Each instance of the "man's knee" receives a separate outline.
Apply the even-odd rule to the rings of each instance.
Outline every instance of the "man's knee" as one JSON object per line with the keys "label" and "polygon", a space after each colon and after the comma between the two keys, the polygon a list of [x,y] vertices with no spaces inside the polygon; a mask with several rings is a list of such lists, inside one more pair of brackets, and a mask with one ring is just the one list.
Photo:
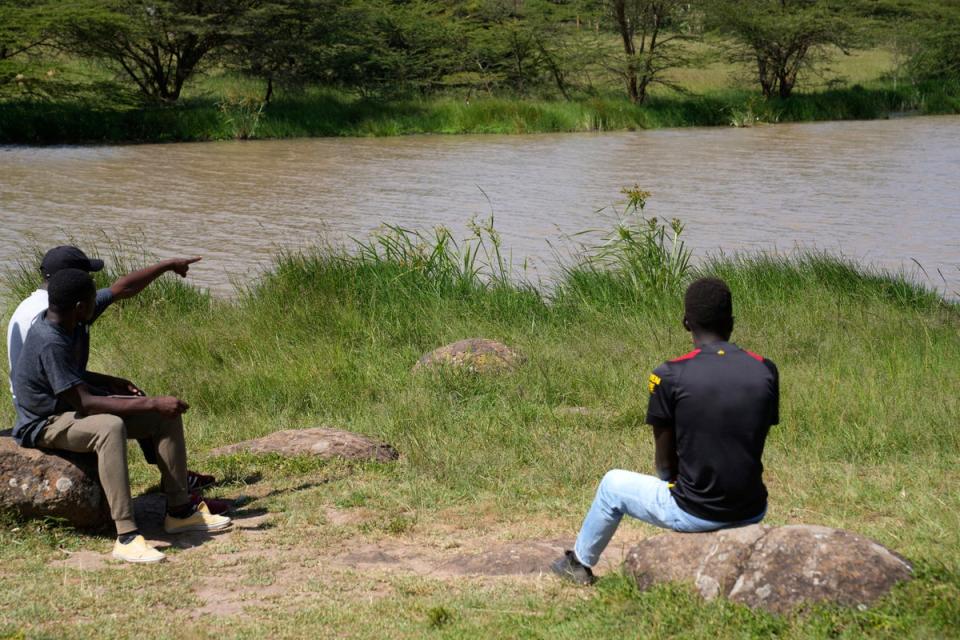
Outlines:
{"label": "man's knee", "polygon": [[627,488],[630,479],[633,474],[631,472],[619,469],[615,469],[607,472],[601,481],[600,487],[601,491],[612,493],[621,493]]}
{"label": "man's knee", "polygon": [[98,448],[110,445],[119,445],[126,446],[126,427],[123,419],[114,415],[105,414],[98,416],[97,433],[97,442]]}
{"label": "man's knee", "polygon": [[605,473],[600,483],[599,493],[609,500],[613,500],[627,493],[630,486],[630,481],[634,474],[629,471],[625,471],[622,469],[613,469]]}

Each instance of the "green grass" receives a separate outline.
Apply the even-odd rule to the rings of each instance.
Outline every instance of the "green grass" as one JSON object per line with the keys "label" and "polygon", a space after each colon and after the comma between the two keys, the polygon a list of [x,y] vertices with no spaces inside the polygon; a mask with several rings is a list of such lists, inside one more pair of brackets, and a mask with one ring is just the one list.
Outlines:
{"label": "green grass", "polygon": [[[960,431],[960,307],[896,275],[877,273],[819,253],[791,259],[758,255],[724,259],[684,272],[680,282],[652,288],[636,275],[665,265],[653,258],[576,262],[552,290],[514,283],[497,264],[497,240],[481,231],[472,247],[454,247],[441,236],[420,238],[396,231],[351,252],[326,249],[279,256],[272,270],[232,299],[217,299],[166,278],[106,314],[97,325],[91,368],[129,377],[151,392],[179,394],[191,404],[186,431],[195,466],[224,476],[223,496],[270,488],[252,504],[273,513],[273,528],[258,538],[213,544],[218,554],[176,552],[173,561],[149,571],[115,568],[86,574],[49,565],[67,550],[107,548],[108,542],[47,523],[0,522],[0,636],[21,631],[32,637],[134,636],[209,637],[221,630],[234,637],[350,635],[356,637],[722,637],[851,638],[950,637],[960,628]],[[682,585],[639,594],[625,578],[610,574],[591,592],[549,580],[497,582],[335,572],[313,556],[369,540],[430,540],[453,527],[459,537],[495,533],[514,540],[573,536],[600,476],[611,467],[652,472],[652,442],[644,422],[646,374],[662,360],[689,350],[689,338],[680,325],[682,283],[698,272],[720,274],[735,293],[736,342],[776,360],[782,376],[782,422],[770,435],[765,456],[771,524],[816,523],[858,531],[889,546],[916,563],[918,576],[866,612],[823,607],[779,618],[725,602],[703,603]],[[356,465],[248,456],[209,458],[210,448],[278,430],[328,424],[378,437],[395,445],[404,457],[395,464]],[[226,623],[191,618],[199,576],[229,572],[251,585],[285,584],[281,551],[294,552],[305,578]],[[414,376],[410,369],[422,352],[473,335],[498,339],[523,351],[528,362],[513,373],[488,377],[449,371]],[[133,454],[133,479],[140,489],[155,482],[155,472]],[[8,282],[11,302],[35,287],[26,270]],[[323,513],[333,507],[363,516],[357,524],[332,524]],[[605,409],[613,414],[570,417],[556,410],[570,405]],[[274,548],[276,561],[249,564],[242,553]],[[628,522],[620,536],[654,529]],[[5,404],[0,411],[8,423],[13,411]]]}
{"label": "green grass", "polygon": [[[431,133],[448,134],[486,133],[499,134],[630,130],[690,126],[748,126],[759,123],[886,118],[892,113],[947,114],[960,113],[960,83],[912,84],[898,78],[891,53],[883,49],[874,49],[845,56],[840,54],[818,75],[801,78],[800,89],[790,100],[763,100],[751,82],[751,70],[743,65],[717,61],[671,72],[670,79],[681,85],[683,92],[656,86],[646,104],[637,107],[623,97],[622,88],[608,79],[600,84],[594,97],[583,94],[570,101],[549,97],[473,96],[445,95],[416,99],[374,99],[334,90],[311,88],[297,92],[280,92],[272,103],[261,108],[262,83],[248,78],[214,72],[198,77],[185,88],[183,97],[176,107],[146,107],[118,89],[113,76],[97,65],[72,59],[37,62],[28,73],[28,86],[46,89],[53,97],[41,99],[14,92],[0,100],[0,144],[45,144],[102,142],[162,142],[327,136],[384,136]],[[719,58],[710,44],[693,45],[693,53],[707,60]]]}

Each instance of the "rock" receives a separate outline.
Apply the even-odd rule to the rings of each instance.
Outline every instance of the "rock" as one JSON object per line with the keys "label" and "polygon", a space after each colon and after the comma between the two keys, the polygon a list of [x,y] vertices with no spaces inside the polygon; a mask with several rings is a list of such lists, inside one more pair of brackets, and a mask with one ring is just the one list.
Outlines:
{"label": "rock", "polygon": [[414,372],[424,369],[443,365],[480,373],[495,372],[510,370],[523,363],[524,359],[520,354],[503,344],[495,341],[481,338],[473,338],[459,341],[439,348],[422,356],[414,366]]}
{"label": "rock", "polygon": [[912,568],[906,560],[876,542],[847,531],[812,525],[796,525],[773,529],[757,542],[729,596],[731,600],[781,613],[786,612],[799,602],[829,602],[849,606],[868,605],[888,592],[898,582],[911,578]]}
{"label": "rock", "polygon": [[246,441],[214,449],[211,454],[216,456],[247,452],[260,454],[275,453],[287,456],[311,455],[326,459],[341,458],[352,460],[378,461],[385,462],[396,460],[400,456],[392,446],[355,433],[323,427],[299,430],[281,430],[260,438]]}
{"label": "rock", "polygon": [[53,517],[62,518],[79,528],[98,528],[111,522],[107,501],[98,479],[96,454],[81,454],[59,451],[33,449],[20,447],[11,437],[0,436],[0,508],[13,510],[26,517]]}
{"label": "rock", "polygon": [[767,527],[755,525],[747,527],[722,530],[717,532],[688,534],[672,533],[661,535],[645,540],[630,551],[625,562],[627,569],[635,576],[640,589],[645,590],[659,583],[692,581],[705,599],[712,599],[720,594],[727,595],[738,579],[743,565],[749,557],[755,543],[765,535]]}
{"label": "rock", "polygon": [[866,606],[886,594],[898,581],[911,579],[912,567],[903,558],[879,544],[854,533],[815,525],[795,525],[780,527],[754,525],[745,527],[698,534],[670,533],[647,539],[631,550],[625,562],[625,567],[643,590],[661,582],[680,581],[692,582],[703,597],[709,600],[722,595],[733,601],[777,613],[785,613],[802,603],[824,602],[852,606]]}

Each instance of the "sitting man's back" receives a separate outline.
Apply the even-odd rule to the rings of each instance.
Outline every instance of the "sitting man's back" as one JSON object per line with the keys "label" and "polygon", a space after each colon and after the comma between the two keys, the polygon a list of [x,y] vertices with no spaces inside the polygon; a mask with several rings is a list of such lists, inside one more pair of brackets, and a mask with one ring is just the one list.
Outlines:
{"label": "sitting man's back", "polygon": [[650,377],[651,395],[646,422],[653,426],[674,430],[678,465],[672,494],[682,510],[704,519],[722,522],[734,522],[755,516],[765,509],[767,494],[762,478],[762,454],[769,427],[778,422],[778,378],[776,369],[772,362],[726,341],[712,343],[658,367]]}
{"label": "sitting man's back", "polygon": [[762,453],[770,426],[779,422],[779,375],[773,363],[730,342],[733,325],[731,292],[725,283],[715,278],[703,278],[692,283],[685,294],[683,326],[691,332],[696,350],[661,365],[648,378],[649,401],[646,422],[654,428],[656,477],[622,470],[612,470],[604,476],[572,550],[568,550],[551,568],[561,576],[585,584],[593,582],[593,567],[615,532],[624,514],[661,527],[686,532],[702,532],[760,522],[766,514],[767,492],[762,480]]}

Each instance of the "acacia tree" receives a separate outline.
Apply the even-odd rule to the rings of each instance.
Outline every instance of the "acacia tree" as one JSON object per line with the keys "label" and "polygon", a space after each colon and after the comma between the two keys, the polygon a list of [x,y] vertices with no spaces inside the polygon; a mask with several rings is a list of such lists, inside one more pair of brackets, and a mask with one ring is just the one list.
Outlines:
{"label": "acacia tree", "polygon": [[49,3],[40,1],[18,0],[0,0],[0,61],[8,60],[16,56],[28,53],[48,42],[50,36],[49,27],[49,21],[46,17]]}
{"label": "acacia tree", "polygon": [[830,48],[836,47],[846,54],[856,44],[859,35],[860,17],[850,9],[851,5],[843,0],[716,0],[711,4],[710,19],[719,32],[733,39],[735,43],[734,59],[753,62],[756,66],[757,79],[765,97],[778,96],[786,99],[791,95],[802,71],[813,69],[824,60]]}
{"label": "acacia tree", "polygon": [[77,54],[106,60],[136,85],[144,97],[157,102],[174,104],[179,98],[184,84],[197,70],[206,57],[240,37],[246,27],[244,19],[256,2],[251,0],[86,0],[86,11],[77,15],[66,24],[63,31],[63,44]]}
{"label": "acacia tree", "polygon": [[273,97],[275,84],[295,86],[311,81],[322,83],[331,73],[332,62],[340,37],[352,24],[341,7],[343,3],[338,0],[266,0],[260,2],[249,11],[245,19],[246,28],[227,48],[226,62],[239,71],[264,80],[266,84],[264,102],[269,103]]}
{"label": "acacia tree", "polygon": [[918,17],[909,36],[915,43],[907,67],[915,79],[960,79],[960,2],[942,0],[938,2],[928,2],[915,12]]}
{"label": "acacia tree", "polygon": [[632,102],[642,104],[646,99],[649,87],[656,83],[677,87],[665,77],[664,72],[672,68],[687,66],[691,59],[681,42],[691,39],[696,34],[697,3],[678,0],[605,0],[606,11],[621,39],[625,58],[622,65],[616,72],[624,79],[628,95]]}

